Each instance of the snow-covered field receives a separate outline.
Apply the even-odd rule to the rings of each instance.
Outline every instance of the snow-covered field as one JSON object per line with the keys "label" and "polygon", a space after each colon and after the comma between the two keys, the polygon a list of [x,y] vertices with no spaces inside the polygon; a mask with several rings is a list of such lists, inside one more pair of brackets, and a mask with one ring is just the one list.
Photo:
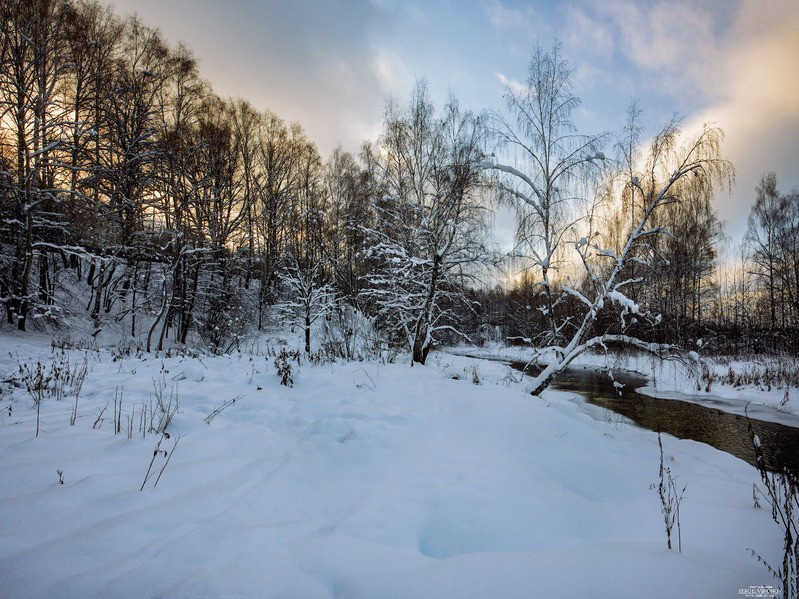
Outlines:
{"label": "snow-covered field", "polygon": [[[47,398],[41,405],[41,433],[35,438],[35,407],[25,389],[6,390],[0,401],[0,597],[460,597],[733,597],[751,586],[778,584],[750,554],[750,547],[772,563],[780,563],[782,539],[767,510],[753,508],[752,485],[760,479],[752,466],[705,445],[663,436],[667,465],[686,489],[681,509],[682,553],[667,550],[659,498],[649,486],[658,480],[659,451],[656,434],[628,425],[595,419],[563,393],[549,390],[541,400],[526,395],[521,385],[509,383],[504,365],[435,353],[425,367],[369,362],[293,366],[295,387],[280,386],[272,356],[239,354],[215,357],[127,357],[113,362],[111,351],[67,351],[71,366],[87,359],[89,371],[78,400],[75,426],[69,426],[75,397]],[[160,436],[141,432],[142,412],[160,385],[166,397],[176,390],[180,408],[161,447],[170,459],[156,487],[153,482],[168,458],[155,455],[154,476],[140,489]],[[4,334],[0,338],[0,373],[8,380],[22,364],[53,363],[47,340]],[[113,399],[121,400],[121,433],[113,434]],[[237,396],[238,400],[206,423],[207,415]],[[481,384],[472,383],[474,367]]]}

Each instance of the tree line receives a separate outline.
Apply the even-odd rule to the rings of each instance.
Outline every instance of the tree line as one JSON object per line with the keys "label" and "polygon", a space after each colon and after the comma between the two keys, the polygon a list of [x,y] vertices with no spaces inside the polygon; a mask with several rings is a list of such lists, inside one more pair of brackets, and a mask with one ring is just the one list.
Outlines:
{"label": "tree line", "polygon": [[3,1],[1,59],[3,261],[0,281],[7,322],[24,331],[32,319],[57,320],[71,281],[83,281],[87,288],[86,310],[99,325],[102,313],[128,319],[132,336],[146,334],[148,346],[162,347],[168,334],[181,343],[193,329],[213,338],[240,316],[240,289],[253,289],[255,326],[262,327],[265,308],[274,302],[277,276],[289,259],[306,265],[329,259],[329,272],[345,295],[353,295],[359,276],[357,254],[369,190],[366,174],[351,155],[338,150],[325,162],[299,124],[288,123],[270,111],[258,112],[247,101],[221,99],[199,75],[195,58],[185,46],[170,47],[158,31],[143,24],[136,17],[120,18],[102,3],[58,0]]}
{"label": "tree line", "polygon": [[[646,283],[638,286],[631,295],[661,317],[656,330],[638,332],[645,338],[678,345],[685,348],[730,354],[777,353],[798,354],[799,306],[796,299],[799,294],[799,191],[780,192],[775,172],[764,173],[755,191],[745,237],[736,244],[727,237],[708,196],[675,203],[661,213],[660,224],[669,234],[660,238],[655,249],[661,258],[645,273]],[[471,325],[483,340],[496,340],[510,335],[511,342],[533,337],[546,326],[541,311],[541,295],[536,277],[521,266],[511,272],[519,273],[512,285],[474,291],[474,300],[483,307]],[[605,223],[609,237],[614,236],[621,224],[618,211]]]}
{"label": "tree line", "polygon": [[[229,348],[250,329],[263,329],[279,313],[305,330],[307,352],[313,322],[336,322],[341,354],[350,354],[359,319],[368,319],[383,345],[405,349],[421,364],[437,341],[519,339],[566,354],[594,339],[687,345],[700,338],[744,345],[756,337],[773,350],[790,348],[798,314],[797,194],[780,195],[773,175],[764,176],[752,211],[745,264],[736,269],[718,269],[718,248],[724,232],[712,207],[712,196],[732,178],[732,167],[720,158],[721,131],[708,127],[687,143],[676,120],[667,124],[648,146],[642,143],[639,107],[634,103],[619,134],[579,135],[569,117],[579,103],[571,88],[572,73],[558,46],[533,51],[525,89],[508,89],[506,112],[463,112],[454,98],[438,109],[421,81],[407,100],[388,102],[379,139],[365,142],[357,156],[339,149],[324,158],[302,128],[244,100],[220,98],[199,73],[196,59],[184,45],[170,46],[159,31],[93,0],[5,0],[0,7],[2,38],[0,45],[0,295],[9,327],[63,326],[77,309],[89,315],[98,330],[114,321],[152,350],[198,337],[215,349]],[[485,275],[503,262],[490,236],[491,202],[507,202],[517,209],[518,230],[512,268],[520,275],[512,285],[488,289]]]}

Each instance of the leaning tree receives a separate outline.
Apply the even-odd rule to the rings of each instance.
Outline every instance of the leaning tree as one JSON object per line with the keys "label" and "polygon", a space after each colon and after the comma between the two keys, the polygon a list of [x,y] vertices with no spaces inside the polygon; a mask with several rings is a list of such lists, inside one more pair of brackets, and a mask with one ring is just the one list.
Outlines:
{"label": "leaning tree", "polygon": [[[503,164],[492,157],[481,160],[480,167],[499,173],[499,189],[519,207],[518,248],[538,275],[542,310],[548,323],[537,337],[533,360],[548,355],[548,363],[533,380],[529,391],[538,396],[573,360],[586,351],[612,343],[629,345],[660,354],[677,348],[646,340],[639,334],[646,326],[657,326],[662,317],[637,301],[634,291],[641,288],[658,269],[668,266],[661,253],[659,240],[671,234],[663,224],[668,207],[697,201],[695,190],[699,181],[706,194],[731,182],[734,168],[719,154],[723,131],[706,125],[692,140],[684,136],[676,116],[653,138],[647,152],[641,152],[635,107],[618,147],[623,150],[612,171],[604,164],[608,161],[599,146],[607,137],[578,135],[569,117],[580,101],[571,92],[572,73],[556,45],[549,54],[538,48],[532,55],[526,87],[507,91],[508,104],[515,121],[496,119],[495,131],[500,141],[522,158],[517,164]],[[602,215],[611,212],[609,205],[622,206],[625,214],[619,227],[612,229]]]}

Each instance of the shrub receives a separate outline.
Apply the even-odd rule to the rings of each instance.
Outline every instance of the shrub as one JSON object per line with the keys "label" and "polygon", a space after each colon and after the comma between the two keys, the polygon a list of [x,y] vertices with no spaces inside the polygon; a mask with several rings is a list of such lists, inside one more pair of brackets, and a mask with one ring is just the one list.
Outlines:
{"label": "shrub", "polygon": [[274,360],[274,365],[280,378],[280,384],[289,387],[293,387],[294,382],[291,361],[294,360],[299,366],[300,362],[300,351],[288,351],[284,348],[281,348],[280,352]]}

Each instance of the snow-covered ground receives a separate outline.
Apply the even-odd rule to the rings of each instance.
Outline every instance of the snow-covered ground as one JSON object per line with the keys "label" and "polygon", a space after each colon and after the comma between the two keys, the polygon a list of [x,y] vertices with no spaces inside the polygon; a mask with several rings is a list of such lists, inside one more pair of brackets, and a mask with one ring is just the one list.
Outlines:
{"label": "snow-covered ground", "polygon": [[[280,386],[272,356],[239,354],[215,357],[126,357],[113,361],[111,352],[69,350],[70,366],[86,360],[90,369],[78,400],[76,424],[69,426],[75,398],[47,399],[41,404],[41,433],[35,438],[35,410],[25,389],[6,390],[0,401],[0,592],[1,597],[461,597],[734,597],[744,588],[777,584],[749,553],[751,547],[773,564],[781,562],[781,537],[767,510],[753,508],[752,486],[760,477],[750,465],[703,444],[663,436],[667,465],[686,489],[681,509],[682,553],[667,550],[658,494],[649,487],[658,479],[659,452],[656,434],[635,427],[594,419],[564,393],[550,390],[537,400],[509,380],[505,365],[434,353],[426,367],[368,362],[294,366],[295,387]],[[159,436],[141,433],[141,413],[160,385],[168,396],[175,386],[180,408],[161,447],[170,457],[156,488],[153,476],[140,491]],[[0,372],[5,380],[18,375],[19,364],[53,363],[46,339],[0,334]],[[113,398],[122,399],[121,433],[113,434]],[[206,423],[207,415],[237,396],[238,400]],[[167,458],[157,455],[152,470],[159,473]],[[131,415],[132,439],[125,433]]]}

